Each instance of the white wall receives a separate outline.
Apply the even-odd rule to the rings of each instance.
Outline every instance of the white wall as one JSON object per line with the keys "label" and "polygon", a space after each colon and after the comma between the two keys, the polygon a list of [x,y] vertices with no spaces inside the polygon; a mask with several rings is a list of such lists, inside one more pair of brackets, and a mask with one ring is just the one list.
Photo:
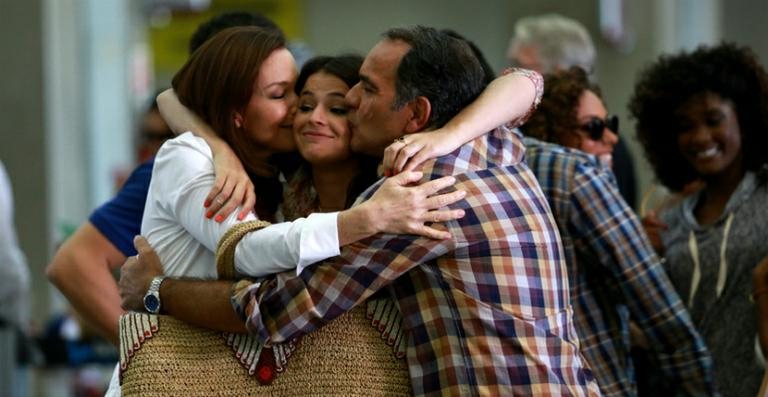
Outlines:
{"label": "white wall", "polygon": [[[36,263],[40,280],[43,284],[42,269],[66,234],[84,222],[94,208],[114,195],[114,182],[116,173],[132,169],[134,160],[132,156],[133,102],[130,67],[135,25],[139,10],[126,0],[43,0],[41,25],[44,85],[43,90],[45,123],[47,191],[47,222],[46,234],[37,236],[37,248],[46,254],[42,263]],[[61,310],[66,304],[57,293],[52,295],[50,300],[45,298],[44,289],[39,289],[36,298],[47,309]]]}
{"label": "white wall", "polygon": [[[46,141],[44,126],[42,37],[40,32],[42,8],[39,1],[0,1],[0,64],[2,76],[0,80],[0,157],[6,167],[14,190],[15,222],[21,247],[26,254],[32,275],[32,290],[42,290],[43,297],[47,296],[47,284],[39,273],[47,260],[47,241],[46,237],[48,212],[47,207],[48,199]],[[45,314],[45,299],[32,298],[32,312]]]}

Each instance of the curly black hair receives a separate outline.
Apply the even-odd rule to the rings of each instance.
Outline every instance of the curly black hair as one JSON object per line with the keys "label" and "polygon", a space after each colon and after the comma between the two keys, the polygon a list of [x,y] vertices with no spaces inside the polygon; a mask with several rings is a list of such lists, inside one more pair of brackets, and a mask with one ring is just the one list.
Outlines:
{"label": "curly black hair", "polygon": [[637,137],[644,149],[646,157],[651,164],[659,181],[673,191],[680,191],[687,184],[699,178],[697,172],[681,155],[677,142],[679,123],[675,115],[680,107],[693,97],[710,92],[732,102],[740,126],[744,164],[746,170],[757,170],[768,161],[768,75],[750,48],[730,43],[723,43],[716,46],[702,46],[691,52],[682,52],[672,55],[664,55],[641,72],[628,106],[632,117],[636,122]]}
{"label": "curly black hair", "polygon": [[593,92],[602,99],[601,92],[598,86],[590,82],[586,71],[579,67],[574,66],[568,69],[555,72],[544,76],[544,90],[541,102],[530,118],[521,128],[522,132],[526,135],[534,137],[540,140],[564,145],[568,138],[580,127],[577,117],[579,102],[583,93],[588,90]]}

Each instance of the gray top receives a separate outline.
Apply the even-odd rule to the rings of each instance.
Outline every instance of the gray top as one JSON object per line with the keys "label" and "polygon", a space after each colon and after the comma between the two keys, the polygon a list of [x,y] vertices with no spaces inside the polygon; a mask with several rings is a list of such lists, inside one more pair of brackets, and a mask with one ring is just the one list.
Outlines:
{"label": "gray top", "polygon": [[[671,280],[688,307],[695,324],[703,336],[714,359],[717,383],[723,396],[752,396],[757,394],[764,371],[758,360],[755,346],[757,333],[756,308],[749,298],[752,288],[752,270],[768,253],[768,170],[764,168],[758,173],[747,173],[731,197],[721,217],[711,225],[700,226],[692,213],[700,197],[699,193],[692,195],[661,216],[670,228],[662,234],[667,262],[665,266]],[[725,260],[720,259],[723,251]]]}

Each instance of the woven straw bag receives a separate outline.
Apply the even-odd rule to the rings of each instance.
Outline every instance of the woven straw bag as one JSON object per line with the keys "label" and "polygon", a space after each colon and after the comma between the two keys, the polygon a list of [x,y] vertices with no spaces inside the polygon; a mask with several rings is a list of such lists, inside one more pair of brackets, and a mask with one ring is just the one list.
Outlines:
{"label": "woven straw bag", "polygon": [[[373,327],[363,304],[358,307],[297,341],[265,348],[249,335],[228,334],[192,326],[168,316],[129,312],[120,319],[121,391],[124,396],[324,396],[404,396],[412,394],[407,367],[404,360],[395,356],[393,349],[382,340],[382,333]],[[255,221],[243,223],[229,231],[221,240],[217,252],[217,269],[221,278],[233,276],[234,247],[246,232],[266,226],[265,222]]]}

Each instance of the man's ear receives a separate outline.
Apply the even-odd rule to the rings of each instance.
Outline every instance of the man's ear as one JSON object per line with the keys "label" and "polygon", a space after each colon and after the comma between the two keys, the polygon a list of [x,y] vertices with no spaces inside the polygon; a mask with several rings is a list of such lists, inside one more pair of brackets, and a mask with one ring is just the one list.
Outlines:
{"label": "man's ear", "polygon": [[421,131],[428,127],[428,123],[431,115],[431,103],[425,96],[419,96],[407,105],[411,110],[410,118],[405,127],[405,133],[409,134]]}

